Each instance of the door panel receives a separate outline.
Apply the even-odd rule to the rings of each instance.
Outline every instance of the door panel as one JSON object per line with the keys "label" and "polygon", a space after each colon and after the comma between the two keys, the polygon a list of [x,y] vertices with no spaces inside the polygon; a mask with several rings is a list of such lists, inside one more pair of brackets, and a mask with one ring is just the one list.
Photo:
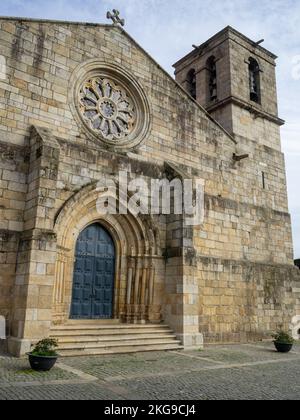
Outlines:
{"label": "door panel", "polygon": [[106,230],[98,224],[94,224],[85,229],[79,236],[76,247],[76,258],[74,270],[73,289],[71,312],[71,319],[108,319],[113,317],[114,280],[115,274],[115,248],[112,238]]}

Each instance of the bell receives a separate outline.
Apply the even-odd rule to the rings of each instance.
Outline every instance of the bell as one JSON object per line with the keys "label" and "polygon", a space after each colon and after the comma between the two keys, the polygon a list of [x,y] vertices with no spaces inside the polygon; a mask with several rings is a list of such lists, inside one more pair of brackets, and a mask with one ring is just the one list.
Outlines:
{"label": "bell", "polygon": [[212,91],[211,96],[212,99],[216,99],[217,97],[217,90],[215,87]]}
{"label": "bell", "polygon": [[250,90],[252,94],[257,94],[257,90],[255,85],[253,84],[252,83],[250,88],[252,88]]}

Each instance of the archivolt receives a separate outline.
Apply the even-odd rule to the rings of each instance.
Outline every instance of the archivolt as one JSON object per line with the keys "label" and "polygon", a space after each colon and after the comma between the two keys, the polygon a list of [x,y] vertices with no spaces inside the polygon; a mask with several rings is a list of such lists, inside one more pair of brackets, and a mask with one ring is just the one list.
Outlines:
{"label": "archivolt", "polygon": [[149,308],[153,299],[155,270],[153,259],[161,259],[161,252],[158,228],[150,215],[136,216],[129,214],[124,215],[114,214],[100,215],[97,210],[97,201],[101,193],[97,189],[97,183],[92,183],[82,189],[68,200],[57,215],[54,228],[57,236],[57,250],[56,277],[54,292],[54,320],[58,322],[64,320],[68,314],[71,301],[71,295],[73,276],[74,257],[77,238],[82,230],[90,224],[98,222],[104,225],[111,235],[115,242],[117,255],[116,264],[116,285],[115,289],[118,293],[115,300],[115,317],[125,316],[127,320],[147,320]]}
{"label": "archivolt", "polygon": [[81,230],[94,221],[102,221],[106,224],[110,225],[110,231],[116,229],[119,233],[120,229],[125,235],[120,232],[120,236],[119,241],[123,238],[129,247],[130,251],[138,255],[149,253],[153,255],[161,255],[159,230],[155,221],[150,215],[135,216],[131,214],[123,215],[101,215],[97,213],[96,203],[101,193],[97,190],[97,183],[95,182],[83,188],[71,197],[60,210],[56,217],[54,229],[57,235],[57,241],[58,245],[67,248],[74,245],[74,240],[76,241]]}

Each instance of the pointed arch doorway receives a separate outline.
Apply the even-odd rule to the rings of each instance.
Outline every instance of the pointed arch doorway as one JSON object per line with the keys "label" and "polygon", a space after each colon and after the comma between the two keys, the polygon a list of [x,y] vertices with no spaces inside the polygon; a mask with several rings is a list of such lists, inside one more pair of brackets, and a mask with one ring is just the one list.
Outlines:
{"label": "pointed arch doorway", "polygon": [[76,245],[74,270],[70,319],[80,320],[109,319],[113,318],[115,272],[115,263],[116,255],[114,242],[111,236],[105,228],[100,223],[94,223],[83,230],[78,237]]}

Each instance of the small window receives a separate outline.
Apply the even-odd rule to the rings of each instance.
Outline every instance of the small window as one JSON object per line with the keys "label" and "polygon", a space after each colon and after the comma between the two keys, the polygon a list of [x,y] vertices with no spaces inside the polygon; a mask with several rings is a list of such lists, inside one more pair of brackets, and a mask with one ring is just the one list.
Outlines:
{"label": "small window", "polygon": [[196,73],[194,69],[193,69],[189,71],[187,77],[187,89],[189,94],[195,99],[197,98],[197,86],[196,77]]}
{"label": "small window", "polygon": [[208,102],[216,101],[218,96],[217,93],[217,71],[216,60],[214,56],[213,56],[208,59],[207,63],[208,79]]}
{"label": "small window", "polygon": [[249,60],[249,74],[250,94],[250,100],[257,103],[261,103],[261,99],[260,80],[260,68],[258,63],[255,59],[251,58]]}
{"label": "small window", "polygon": [[263,189],[266,189],[266,176],[265,172],[262,172],[262,185]]}

